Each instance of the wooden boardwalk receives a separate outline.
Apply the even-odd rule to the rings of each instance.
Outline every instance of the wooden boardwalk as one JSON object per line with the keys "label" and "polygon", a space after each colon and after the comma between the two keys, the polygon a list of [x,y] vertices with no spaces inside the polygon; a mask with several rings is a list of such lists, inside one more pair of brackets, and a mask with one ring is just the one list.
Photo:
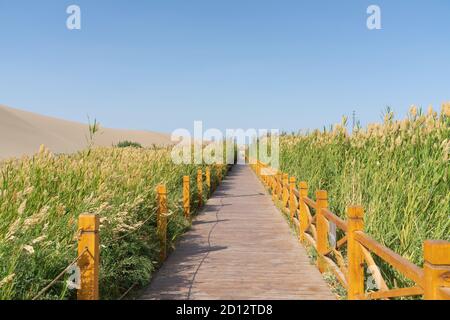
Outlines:
{"label": "wooden boardwalk", "polygon": [[306,299],[323,300],[336,299],[315,266],[311,264],[304,248],[299,244],[282,215],[274,205],[255,175],[248,166],[235,166],[223,183],[208,202],[203,211],[194,221],[192,229],[183,236],[177,247],[154,277],[149,287],[145,289],[140,299],[188,300],[211,299],[254,300],[279,299]]}

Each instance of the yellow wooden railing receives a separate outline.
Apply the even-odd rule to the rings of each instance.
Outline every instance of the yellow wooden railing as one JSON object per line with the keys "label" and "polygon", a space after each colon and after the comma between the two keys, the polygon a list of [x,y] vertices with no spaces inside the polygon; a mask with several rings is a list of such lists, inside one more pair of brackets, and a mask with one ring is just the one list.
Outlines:
{"label": "yellow wooden railing", "polygon": [[[59,280],[61,279],[70,267],[76,264],[80,270],[80,289],[77,290],[77,300],[96,300],[100,299],[99,292],[100,252],[99,216],[92,214],[81,214],[78,220],[78,256],[67,268],[43,289],[38,294],[33,300],[37,300]],[[160,249],[160,262],[162,263],[167,258],[167,231],[168,203],[167,198],[168,192],[165,185],[158,185],[156,189],[157,199],[157,234],[159,239]],[[211,168],[207,167],[204,174],[200,168],[197,173],[197,187],[198,207],[203,206],[203,184],[205,183],[207,187],[206,194],[207,197],[211,195],[217,185],[221,183],[222,179],[222,175],[225,165],[216,165],[213,167],[216,175],[216,185],[213,186],[211,182]],[[185,218],[191,221],[190,176],[184,176],[182,180],[183,186],[183,210]],[[149,217],[144,223],[151,220]]]}
{"label": "yellow wooden railing", "polygon": [[[364,209],[358,205],[347,208],[347,220],[345,221],[329,210],[327,192],[323,190],[316,191],[316,201],[308,197],[308,184],[302,180],[296,189],[296,179],[276,170],[258,161],[254,161],[253,169],[260,180],[271,193],[273,201],[281,207],[282,212],[287,215],[299,234],[299,240],[306,245],[313,247],[317,253],[317,268],[322,272],[328,271],[332,272],[347,291],[348,299],[354,300],[373,299],[386,299],[391,298],[423,295],[426,300],[450,300],[450,242],[437,240],[429,240],[424,242],[424,266],[420,268],[398,254],[374,240],[364,232]],[[413,287],[389,289],[380,271],[373,258],[373,253],[415,284]],[[379,290],[372,292],[366,292],[364,267],[365,263]],[[331,234],[335,241],[330,241],[330,230],[335,230],[334,226],[342,231],[344,236],[337,241],[335,232]],[[347,245],[347,262],[340,250]],[[311,208],[316,213],[311,215]]]}

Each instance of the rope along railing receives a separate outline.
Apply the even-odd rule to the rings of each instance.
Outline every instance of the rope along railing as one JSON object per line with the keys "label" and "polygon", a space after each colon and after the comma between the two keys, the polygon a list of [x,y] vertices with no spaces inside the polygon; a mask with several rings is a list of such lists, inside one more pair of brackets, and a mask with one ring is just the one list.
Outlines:
{"label": "rope along railing", "polygon": [[79,256],[75,259],[57,276],[44,288],[31,300],[37,300],[44,294],[68,272],[81,258],[87,251],[87,249],[83,251],[81,255],[77,255]]}
{"label": "rope along railing", "polygon": [[[68,271],[75,266],[79,268],[79,287],[77,290],[77,300],[99,300],[99,294],[100,247],[100,238],[99,233],[100,221],[98,215],[90,214],[81,214],[78,220],[78,254],[76,258],[44,288],[32,299],[37,301],[60,280],[61,280]],[[168,192],[165,185],[158,185],[156,189],[157,199],[157,235],[159,240],[160,256],[160,263],[165,262],[167,255],[167,229],[169,212],[168,207]],[[213,186],[211,176],[211,168],[207,167],[204,174],[200,168],[197,173],[197,209],[201,208],[203,204],[203,186],[205,183],[207,188],[205,196],[209,197],[217,186],[222,182],[223,169],[228,170],[228,167],[224,165],[214,165],[213,169],[216,175],[216,180]],[[182,200],[183,206],[183,211],[185,218],[191,221],[191,207],[190,176],[184,176],[182,180],[183,186],[183,196]],[[124,298],[135,285],[134,285],[124,293],[120,299]],[[139,226],[141,227],[152,219],[148,218]],[[120,236],[120,239],[128,235]]]}
{"label": "rope along railing", "polygon": [[[450,300],[450,242],[437,240],[429,240],[424,242],[424,264],[422,269],[376,241],[364,233],[364,209],[360,206],[354,206],[347,208],[347,222],[342,219],[328,209],[328,193],[323,190],[316,191],[316,201],[312,200],[308,196],[309,191],[307,182],[300,182],[297,190],[295,177],[290,177],[285,173],[280,172],[259,161],[253,161],[251,167],[267,189],[271,192],[273,201],[280,206],[283,213],[287,215],[299,234],[299,240],[306,245],[313,247],[317,253],[317,265],[320,272],[332,272],[347,291],[348,298],[352,300],[375,299],[384,299],[423,295],[426,300]],[[372,254],[377,256],[415,284],[411,287],[389,289],[380,270],[373,258]],[[365,264],[379,291],[366,292],[365,281]],[[347,261],[340,250],[346,245]],[[344,236],[337,240],[337,232],[338,228]],[[316,213],[311,215],[311,208]]]}

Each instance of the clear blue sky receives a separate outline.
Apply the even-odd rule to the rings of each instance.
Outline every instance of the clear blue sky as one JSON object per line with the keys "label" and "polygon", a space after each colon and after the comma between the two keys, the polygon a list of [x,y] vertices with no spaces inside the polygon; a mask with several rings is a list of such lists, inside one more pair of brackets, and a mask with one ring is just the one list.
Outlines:
{"label": "clear blue sky", "polygon": [[[38,1],[0,0],[0,103],[44,114],[85,122],[87,114],[98,119],[104,126],[168,131],[181,127],[191,128],[193,120],[203,120],[207,127],[230,128],[278,128],[290,131],[302,128],[314,128],[338,122],[341,116],[356,110],[361,123],[377,121],[386,105],[391,106],[402,116],[411,104],[440,107],[440,103],[450,99],[450,0],[389,0],[301,1],[269,0],[113,0],[42,0]],[[378,4],[382,10],[382,31],[369,31],[366,27],[366,10],[369,4]],[[82,12],[82,31],[66,30],[66,7],[71,4],[80,5]]]}

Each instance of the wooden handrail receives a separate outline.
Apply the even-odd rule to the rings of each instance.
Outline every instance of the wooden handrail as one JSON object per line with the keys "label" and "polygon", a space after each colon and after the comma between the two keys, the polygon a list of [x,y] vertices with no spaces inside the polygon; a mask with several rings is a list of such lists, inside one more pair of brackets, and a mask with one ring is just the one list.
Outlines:
{"label": "wooden handrail", "polygon": [[346,232],[347,232],[348,228],[347,222],[346,222],[342,219],[327,209],[322,209],[322,212],[325,217],[329,220],[335,223],[337,227],[342,230]]}
{"label": "wooden handrail", "polygon": [[413,281],[420,286],[423,287],[424,274],[423,270],[400,255],[396,253],[390,249],[382,245],[361,231],[355,232],[355,237],[358,242],[366,248],[377,255],[379,257],[392,266],[403,275],[409,279]]}
{"label": "wooden handrail", "polygon": [[302,199],[308,206],[313,208],[316,209],[317,207],[317,203],[308,197],[303,197]]}
{"label": "wooden handrail", "polygon": [[412,286],[414,287],[405,288],[401,288],[389,290],[384,290],[375,292],[371,292],[366,295],[362,297],[359,298],[363,299],[365,298],[368,299],[373,299],[371,300],[380,299],[393,298],[404,297],[422,295],[424,292],[423,288],[422,288],[418,286]]}
{"label": "wooden handrail", "polygon": [[348,236],[346,235],[340,239],[337,243],[336,248],[338,248],[338,249],[342,247],[343,245],[347,243],[348,239]]}
{"label": "wooden handrail", "polygon": [[325,256],[326,257],[323,257],[324,260],[327,264],[330,270],[338,280],[344,288],[348,288],[348,285],[346,276],[344,274],[336,264],[334,261],[329,258]]}
{"label": "wooden handrail", "polygon": [[[100,239],[99,235],[100,225],[100,220],[98,215],[88,214],[80,214],[78,221],[78,257],[73,264],[77,263],[80,270],[80,288],[78,288],[77,295],[77,300],[96,300],[100,299],[99,292],[100,249]],[[157,200],[156,231],[159,242],[160,258],[160,262],[164,262],[167,256],[167,245],[168,209],[168,192],[165,184],[161,184],[156,187]],[[190,176],[183,176],[182,199],[184,216],[190,221]],[[198,195],[200,204],[202,206],[203,180],[202,169],[197,170]],[[206,167],[206,185],[211,189],[211,168]],[[222,177],[222,167],[214,171],[220,184]],[[209,190],[206,196],[210,195]],[[45,291],[42,291],[37,297]],[[150,219],[145,220],[150,222]],[[64,276],[65,270],[62,274]]]}
{"label": "wooden handrail", "polygon": [[365,260],[371,274],[377,286],[377,288],[381,291],[385,291],[389,290],[389,289],[383,277],[379,268],[376,264],[372,256],[372,255],[365,247],[361,246],[364,257]]}
{"label": "wooden handrail", "polygon": [[[347,290],[349,299],[383,299],[419,295],[424,295],[425,299],[450,299],[449,269],[450,265],[450,243],[445,241],[426,241],[424,247],[424,268],[420,268],[392,250],[379,243],[364,233],[364,212],[362,207],[351,207],[347,209],[348,220],[344,220],[329,210],[327,206],[326,191],[321,191],[316,194],[319,200],[315,201],[308,197],[308,186],[307,182],[301,182],[298,189],[290,186],[289,200],[294,201],[296,209],[290,208],[291,220],[299,233],[299,240],[308,243],[318,251],[319,270],[325,271],[325,264],[331,270]],[[373,259],[371,253],[375,254],[401,274],[416,283],[414,287],[389,289]],[[290,185],[286,182],[287,174],[269,167],[274,174],[265,184],[272,192],[274,202],[281,199]],[[328,248],[327,242],[324,231],[332,221],[335,225],[346,234],[339,240],[334,248]],[[364,281],[364,260],[370,268],[373,275],[376,279],[379,291],[365,294]],[[348,266],[345,265],[345,261],[342,255],[337,249],[341,247],[347,242]],[[317,228],[317,217],[322,218],[319,230]],[[309,208],[316,209],[315,216],[310,215]],[[329,256],[332,252],[339,266]],[[284,213],[289,214],[285,206],[281,209]],[[292,219],[292,212],[296,213]],[[318,234],[320,230],[320,238]]]}

